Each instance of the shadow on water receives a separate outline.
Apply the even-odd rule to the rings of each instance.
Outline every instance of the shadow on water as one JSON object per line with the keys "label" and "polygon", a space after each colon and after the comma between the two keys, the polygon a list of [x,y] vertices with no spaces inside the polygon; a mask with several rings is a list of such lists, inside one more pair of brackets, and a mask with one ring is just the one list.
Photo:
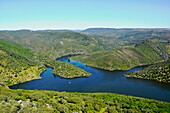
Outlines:
{"label": "shadow on water", "polygon": [[57,91],[78,92],[105,92],[116,93],[135,96],[165,101],[170,102],[170,96],[169,98],[170,92],[170,85],[168,84],[147,80],[137,79],[127,78],[123,75],[128,72],[138,71],[142,69],[142,67],[134,68],[128,71],[115,71],[111,72],[111,71],[102,70],[90,67],[76,61],[72,60],[68,61],[68,58],[72,56],[66,56],[56,60],[63,62],[69,62],[69,63],[82,69],[92,74],[91,75],[91,76],[87,78],[80,78],[68,79],[60,78],[59,76],[55,76],[51,73],[53,70],[52,68],[48,68],[45,72],[41,74],[42,79],[30,81],[31,82],[26,82],[21,84],[10,87],[12,89],[24,89],[31,90],[35,89],[42,90],[53,90]]}

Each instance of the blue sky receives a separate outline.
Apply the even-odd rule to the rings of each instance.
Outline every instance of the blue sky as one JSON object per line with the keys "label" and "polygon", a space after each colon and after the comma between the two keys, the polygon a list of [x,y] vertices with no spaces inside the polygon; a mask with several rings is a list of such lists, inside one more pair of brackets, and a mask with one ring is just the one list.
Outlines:
{"label": "blue sky", "polygon": [[32,30],[43,29],[83,29],[93,27],[100,27],[123,28],[170,28],[170,0],[0,0],[0,30],[28,29],[34,29]]}

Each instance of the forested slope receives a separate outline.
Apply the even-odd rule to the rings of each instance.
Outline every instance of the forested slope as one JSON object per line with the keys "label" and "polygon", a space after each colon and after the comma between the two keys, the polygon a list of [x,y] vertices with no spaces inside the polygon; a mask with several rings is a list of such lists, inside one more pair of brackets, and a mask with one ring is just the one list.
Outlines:
{"label": "forested slope", "polygon": [[46,65],[48,65],[54,69],[53,73],[56,75],[66,78],[82,77],[86,77],[90,76],[90,74],[81,69],[74,66],[70,64],[64,63],[58,62],[60,61],[52,60],[48,59],[44,61],[41,61],[38,56],[40,55],[36,53],[32,53],[29,49],[26,49],[21,46],[17,44],[11,43],[1,40],[0,41],[0,81],[9,86],[16,84],[22,83],[28,81],[35,79],[41,79],[40,74],[46,70],[45,64]]}
{"label": "forested slope", "polygon": [[19,44],[26,48],[30,49],[31,51],[40,54],[39,59],[46,60],[46,57],[54,60],[55,59],[60,57],[63,56],[71,54],[85,54],[90,53],[96,51],[103,50],[103,48],[98,41],[94,38],[90,36],[84,34],[68,31],[38,31],[24,30],[20,30],[18,31],[0,31],[0,39],[8,41]]}
{"label": "forested slope", "polygon": [[161,42],[158,40],[149,40],[136,45],[135,47],[129,47],[125,48],[125,47],[113,49],[94,53],[95,54],[92,54],[84,56],[73,57],[72,59],[83,63],[90,66],[103,69],[112,71],[115,70],[127,70],[132,68],[136,66],[144,65],[153,64],[157,62],[166,61],[169,59],[168,49],[170,49],[166,46],[170,44],[167,42]]}
{"label": "forested slope", "polygon": [[[31,69],[30,66],[33,67],[39,66],[48,65],[54,69],[53,73],[62,77],[69,78],[73,78],[77,76],[79,77],[84,76],[89,76],[89,73],[84,72],[83,70],[76,67],[70,64],[63,64],[54,60],[57,58],[65,55],[74,54],[86,54],[82,57],[72,58],[90,66],[108,70],[127,70],[133,67],[141,65],[153,64],[153,63],[169,59],[168,57],[169,49],[169,40],[162,40],[160,44],[160,42],[146,41],[140,44],[137,43],[135,47],[122,47],[111,50],[105,51],[104,50],[115,42],[118,38],[113,41],[109,41],[113,39],[108,37],[104,39],[104,38],[100,37],[100,38],[87,35],[70,31],[41,31],[21,30],[18,31],[0,31],[1,47],[1,56],[3,60],[1,64],[2,71],[3,75],[8,74],[3,65],[7,65],[3,62],[9,62],[7,67],[11,67],[15,68],[14,71],[18,73],[25,69]],[[14,82],[10,82],[14,76],[17,77],[21,77],[16,74],[9,74],[10,77],[5,76],[3,80],[7,80],[9,84],[13,85]],[[127,29],[122,30],[117,31],[116,29],[115,33],[119,32],[120,34],[125,33],[136,32],[135,30]],[[156,31],[162,32],[162,37],[163,36],[168,36],[167,30],[161,30]],[[12,42],[11,45],[3,45],[4,42],[2,43],[3,40],[10,42]],[[16,80],[15,79],[15,83],[19,83],[26,80]],[[22,50],[18,46],[22,46]],[[81,74],[74,74],[76,73],[83,73]],[[13,49],[13,45],[16,46]],[[144,30],[146,32],[150,32],[145,30]],[[18,67],[14,65],[19,65]],[[163,33],[163,32],[167,32],[167,33]],[[13,63],[15,59],[15,63]],[[10,72],[10,73],[14,73],[14,72]],[[112,43],[105,43],[110,42]],[[9,80],[6,79],[9,78]]]}
{"label": "forested slope", "polygon": [[40,74],[46,69],[41,63],[36,60],[36,56],[31,52],[29,50],[25,49],[19,45],[15,44],[14,44],[0,40],[0,82],[2,82],[9,86],[27,81],[33,80],[34,79],[38,79],[40,78]]}
{"label": "forested slope", "polygon": [[[12,43],[10,47],[8,47],[8,51],[12,54],[13,50],[12,49],[12,44],[16,45],[14,43],[18,44],[22,46],[23,50],[17,50],[18,54],[22,53],[22,57],[23,57],[31,62],[45,65],[50,64],[50,67],[54,68],[53,74],[66,78],[82,77],[86,77],[90,76],[90,74],[81,69],[74,66],[70,64],[62,63],[54,60],[59,57],[71,54],[87,54],[95,51],[104,50],[103,46],[99,43],[99,41],[92,37],[87,35],[70,31],[52,31],[48,30],[40,31],[22,30],[19,30],[17,31],[0,31],[0,35],[1,43],[3,39],[4,40]],[[15,83],[20,83],[20,81],[24,81],[22,79]],[[23,65],[26,65],[26,63],[21,61]],[[3,75],[7,73],[4,72],[4,69],[2,69],[3,71]],[[2,47],[6,48],[3,44]],[[7,60],[9,59],[13,59],[11,58],[7,58]],[[9,65],[13,65],[10,62]],[[23,66],[18,66],[21,67],[25,67]],[[25,50],[29,49],[29,51]],[[12,66],[10,67],[14,67],[16,66]],[[11,78],[13,78],[12,75]]]}
{"label": "forested slope", "polygon": [[149,67],[143,69],[143,70],[136,72],[129,73],[125,74],[126,77],[131,78],[135,78],[144,79],[157,81],[159,82],[170,83],[170,62],[166,62],[168,63],[161,63],[149,66]]}

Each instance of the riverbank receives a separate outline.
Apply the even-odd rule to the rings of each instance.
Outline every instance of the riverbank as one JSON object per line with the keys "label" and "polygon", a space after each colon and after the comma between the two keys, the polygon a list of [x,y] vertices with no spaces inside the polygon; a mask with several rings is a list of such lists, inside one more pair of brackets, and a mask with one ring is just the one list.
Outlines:
{"label": "riverbank", "polygon": [[[32,67],[31,67],[25,70],[23,70],[19,73],[14,75],[15,74],[10,73],[10,74],[12,78],[8,79],[10,78],[7,79],[7,76],[5,79],[5,76],[2,80],[1,78],[1,82],[2,82],[8,86],[11,86],[26,82],[34,80],[41,79],[40,75],[44,72],[46,71],[46,70],[45,66],[40,66],[42,67],[38,66],[34,66]],[[2,72],[1,74],[3,74]]]}
{"label": "riverbank", "polygon": [[140,71],[136,72],[128,73],[124,75],[129,78],[133,78],[144,79],[158,81],[156,82],[170,83],[170,62],[164,62],[166,63],[162,63],[150,66]]}
{"label": "riverbank", "polygon": [[128,70],[137,66],[148,65],[160,62],[167,61],[168,61],[169,57],[168,59],[169,54],[166,52],[168,49],[165,43],[163,43],[152,41],[146,41],[142,43],[141,43],[134,47],[128,47],[126,48],[122,47],[113,49],[108,51],[108,50],[97,52],[94,53],[88,56],[84,55],[73,57],[71,59],[85,64],[86,65],[97,68],[111,71],[116,70]]}
{"label": "riverbank", "polygon": [[[35,80],[21,84],[11,87],[9,88],[14,89],[21,89],[32,90],[36,89],[41,90],[65,91],[70,92],[84,92],[88,93],[101,92],[106,92],[122,94],[135,96],[165,101],[170,102],[169,96],[170,92],[170,87],[166,84],[164,84],[147,80],[133,79],[129,79],[124,76],[127,72],[130,72],[139,71],[143,68],[135,68],[131,70],[127,71],[107,71],[94,68],[85,65],[79,62],[74,61],[72,60],[68,61],[68,57],[63,57],[65,58],[58,59],[58,61],[66,63],[66,62],[71,64],[83,70],[84,70],[92,75],[87,78],[82,77],[80,78],[69,79],[65,79],[59,76],[55,76],[52,74],[53,70],[54,69],[49,68],[41,75],[42,79],[38,80]],[[163,89],[164,93],[161,93]]]}
{"label": "riverbank", "polygon": [[[59,76],[63,78],[67,78],[69,79],[74,78],[85,77],[89,77],[91,74],[73,65],[69,63],[63,63],[59,61],[53,60],[54,61],[50,61],[44,65],[46,65],[46,66],[54,69],[52,72],[53,74]],[[59,58],[61,59],[64,57]]]}
{"label": "riverbank", "polygon": [[[74,57],[69,59],[71,59],[71,60],[79,62],[84,64],[84,65],[92,67],[98,69],[108,71],[112,71],[110,72],[117,71],[127,71],[134,68],[142,67],[146,67],[154,64],[150,64],[136,65],[136,66],[124,69],[113,69],[103,68],[96,66],[95,66],[92,64],[85,63],[78,60],[77,61]],[[156,64],[159,62],[155,63]]]}

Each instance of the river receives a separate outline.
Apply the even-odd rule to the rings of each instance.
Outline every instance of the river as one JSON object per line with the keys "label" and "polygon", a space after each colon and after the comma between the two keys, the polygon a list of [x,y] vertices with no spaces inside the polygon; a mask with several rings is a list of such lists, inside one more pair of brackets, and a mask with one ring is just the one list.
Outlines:
{"label": "river", "polygon": [[[137,79],[127,78],[123,75],[128,72],[138,71],[142,69],[141,67],[137,68],[134,68],[128,71],[114,71],[112,72],[98,69],[87,66],[81,63],[76,61],[70,60],[69,64],[70,63],[92,74],[91,75],[91,76],[87,78],[83,78],[65,79],[58,76],[54,76],[51,72],[54,70],[52,68],[48,68],[45,72],[41,74],[42,79],[35,80],[23,83],[9,87],[12,89],[21,89],[32,90],[36,89],[41,90],[51,90],[58,91],[77,92],[86,92],[90,93],[97,92],[105,92],[122,94],[141,97],[158,100],[170,102],[170,85],[168,84],[147,80]],[[63,62],[68,62],[68,55],[67,57],[63,57],[56,60]]]}

